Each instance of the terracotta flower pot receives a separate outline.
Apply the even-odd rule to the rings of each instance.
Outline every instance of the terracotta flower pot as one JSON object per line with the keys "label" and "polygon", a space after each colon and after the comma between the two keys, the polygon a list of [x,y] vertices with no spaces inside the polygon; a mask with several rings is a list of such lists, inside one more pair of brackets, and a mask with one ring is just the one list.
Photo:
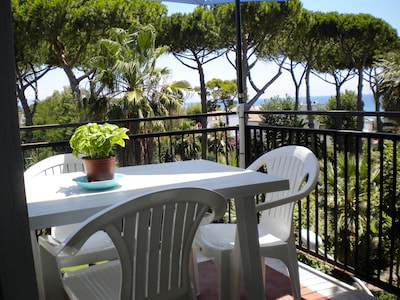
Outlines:
{"label": "terracotta flower pot", "polygon": [[108,158],[102,159],[93,159],[84,157],[82,159],[86,174],[89,182],[95,181],[112,180],[114,176],[116,157],[113,156]]}

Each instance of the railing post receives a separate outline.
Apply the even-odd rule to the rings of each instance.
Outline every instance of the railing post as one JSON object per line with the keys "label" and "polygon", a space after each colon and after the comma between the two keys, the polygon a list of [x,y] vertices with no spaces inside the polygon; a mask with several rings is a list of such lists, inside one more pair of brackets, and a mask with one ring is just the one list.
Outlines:
{"label": "railing post", "polygon": [[246,144],[245,129],[246,131],[245,123],[246,125],[245,112],[245,104],[241,103],[238,108],[239,126],[239,133],[240,137],[239,144],[239,165],[242,169],[246,167],[246,157],[245,152]]}

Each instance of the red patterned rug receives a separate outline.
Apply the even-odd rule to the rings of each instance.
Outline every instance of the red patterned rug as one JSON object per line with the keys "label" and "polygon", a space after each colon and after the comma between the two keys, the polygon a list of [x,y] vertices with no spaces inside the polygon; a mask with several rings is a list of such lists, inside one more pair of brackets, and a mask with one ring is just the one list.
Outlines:
{"label": "red patterned rug", "polygon": [[[273,299],[286,300],[293,299],[289,279],[288,277],[280,273],[269,267],[266,267],[267,284],[266,286],[265,299],[271,300]],[[199,271],[200,282],[201,290],[201,294],[196,298],[199,300],[218,300],[218,287],[216,269],[212,261],[207,261],[198,264]],[[301,291],[302,299],[307,300],[326,300],[327,298],[301,285]],[[245,300],[243,282],[241,285],[241,300]]]}

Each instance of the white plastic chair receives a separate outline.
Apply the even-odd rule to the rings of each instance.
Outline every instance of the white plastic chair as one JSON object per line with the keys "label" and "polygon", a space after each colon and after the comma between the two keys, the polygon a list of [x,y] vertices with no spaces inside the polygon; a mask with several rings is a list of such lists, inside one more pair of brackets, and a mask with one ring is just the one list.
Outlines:
{"label": "white plastic chair", "polygon": [[24,172],[25,179],[33,178],[39,176],[46,176],[62,174],[66,173],[79,172],[84,171],[84,169],[82,161],[74,156],[70,152],[65,154],[60,154],[52,156],[42,160],[31,166]]}
{"label": "white plastic chair", "polygon": [[[292,220],[294,207],[297,201],[305,197],[316,187],[319,171],[319,163],[314,154],[307,148],[300,146],[285,146],[273,150],[263,155],[250,165],[248,169],[257,171],[264,167],[266,172],[279,177],[288,178],[290,183],[290,190],[265,194],[265,202],[256,205],[257,212],[261,212],[259,227],[259,239],[261,256],[281,259],[286,265],[290,275],[292,291],[295,299],[301,300],[297,257]],[[219,299],[233,300],[239,298],[239,285],[241,265],[238,247],[236,241],[236,224],[207,224],[199,227],[195,242],[203,255],[212,258],[217,268],[219,284]]]}
{"label": "white plastic chair", "polygon": [[[216,219],[222,217],[226,208],[226,200],[219,194],[210,190],[195,188],[183,188],[154,192],[109,207],[91,217],[81,224],[66,240],[61,246],[50,247],[46,236],[39,237],[41,258],[44,262],[54,266],[54,260],[64,256],[72,256],[78,254],[82,246],[91,235],[99,230],[103,230],[109,235],[117,250],[119,259],[96,265],[83,269],[69,272],[60,277],[65,291],[71,299],[99,300],[104,299],[179,299],[186,300],[195,298],[189,274],[189,269],[191,250],[195,233],[205,213],[210,209],[215,212]],[[58,295],[51,295],[50,299],[60,299]]]}
{"label": "white plastic chair", "polygon": [[[33,178],[40,176],[50,176],[67,173],[76,172],[83,172],[84,168],[81,159],[77,158],[70,153],[59,154],[42,160],[28,168],[24,173],[25,180],[28,181]],[[98,262],[100,257],[102,258],[106,257],[109,259],[117,258],[117,254],[108,236],[102,232],[100,232],[95,235],[86,243],[82,252],[78,255],[71,258],[67,257],[63,260],[59,260],[62,266],[71,266],[83,264],[88,264]],[[59,244],[80,224],[76,223],[62,226],[52,227],[51,230],[51,237],[48,241],[54,244]],[[43,272],[45,272],[46,266],[42,266]]]}

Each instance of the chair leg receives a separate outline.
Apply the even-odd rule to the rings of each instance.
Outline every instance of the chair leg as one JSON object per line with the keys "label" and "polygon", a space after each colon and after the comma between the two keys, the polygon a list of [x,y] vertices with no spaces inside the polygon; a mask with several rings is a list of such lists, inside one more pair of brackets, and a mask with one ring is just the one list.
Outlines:
{"label": "chair leg", "polygon": [[290,279],[293,296],[295,300],[299,300],[303,299],[301,297],[299,274],[297,258],[296,257],[296,261],[293,261],[293,260],[289,263],[287,265],[290,276]]}
{"label": "chair leg", "polygon": [[[233,250],[229,250],[219,251],[217,255],[208,253],[204,256],[211,258],[216,268],[217,273],[218,289],[219,300],[240,300],[240,290],[241,268],[240,250],[238,247]],[[195,278],[195,274],[194,274],[192,278]],[[199,286],[198,292],[200,292],[200,288]],[[192,251],[195,253],[196,250]],[[194,279],[194,283],[196,282]]]}
{"label": "chair leg", "polygon": [[30,233],[31,237],[32,250],[34,262],[36,277],[38,287],[39,299],[45,299],[44,292],[44,287],[42,269],[40,261],[39,248],[35,231],[33,229]]}
{"label": "chair leg", "polygon": [[302,300],[301,296],[299,274],[298,262],[296,248],[294,244],[295,243],[289,243],[287,249],[287,253],[279,258],[280,259],[284,262],[287,268],[289,273],[291,286],[294,300]]}
{"label": "chair leg", "polygon": [[[218,289],[219,300],[234,300],[239,299],[239,295],[233,292],[235,288],[231,284],[232,281],[236,281],[236,277],[238,283],[240,279],[240,268],[238,272],[229,268],[231,267],[230,262],[231,262],[230,257],[230,251],[222,251],[217,257],[211,258],[216,268],[217,273]],[[236,287],[239,285],[237,283]]]}
{"label": "chair leg", "polygon": [[261,261],[262,275],[263,277],[264,291],[266,287],[266,268],[265,257],[261,256]]}
{"label": "chair leg", "polygon": [[301,300],[301,293],[299,276],[299,272],[297,254],[295,244],[290,242],[284,247],[280,247],[272,249],[273,248],[264,248],[268,250],[262,253],[265,257],[269,257],[278,259],[282,261],[285,265],[289,273],[290,281],[293,297],[296,300]]}
{"label": "chair leg", "polygon": [[240,253],[240,247],[236,247],[231,251],[230,255],[229,280],[230,299],[233,300],[239,300],[240,298],[240,287],[242,271],[242,263]]}
{"label": "chair leg", "polygon": [[219,261],[216,263],[217,267],[218,284],[218,288],[219,300],[231,300],[230,293],[230,283],[229,272],[230,274],[229,266],[230,262],[229,260],[229,256],[221,254]]}
{"label": "chair leg", "polygon": [[200,295],[201,291],[200,282],[199,280],[197,256],[196,249],[193,247],[192,249],[189,267],[190,280],[191,279],[195,295],[198,296]]}

